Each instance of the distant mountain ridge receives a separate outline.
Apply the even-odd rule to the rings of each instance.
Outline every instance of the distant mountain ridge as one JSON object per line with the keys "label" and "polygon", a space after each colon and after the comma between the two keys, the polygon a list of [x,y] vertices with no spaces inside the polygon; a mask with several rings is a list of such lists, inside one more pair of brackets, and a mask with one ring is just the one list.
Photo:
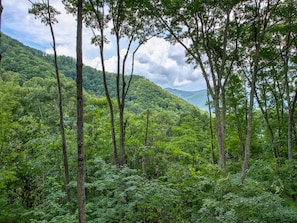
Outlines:
{"label": "distant mountain ridge", "polygon": [[[15,76],[21,86],[32,79],[40,78],[44,79],[50,77],[55,78],[55,74],[53,60],[53,55],[49,55],[39,50],[26,46],[20,42],[4,34],[1,36],[2,58],[2,74],[5,73],[5,74],[2,78]],[[130,88],[126,98],[126,107],[128,111],[135,113],[140,113],[148,110],[149,109],[155,112],[168,111],[173,111],[179,113],[183,113],[194,108],[192,104],[163,89],[159,86],[144,77],[137,75],[133,75]],[[102,72],[93,68],[85,65],[83,69],[84,88],[88,93],[93,94],[99,97],[105,97]],[[65,81],[71,82],[75,81],[76,75],[76,62],[74,58],[63,56],[59,56],[58,59],[59,70],[61,75],[61,78],[66,77]],[[108,87],[112,98],[116,98],[116,74],[110,73],[107,76]]]}
{"label": "distant mountain ridge", "polygon": [[208,106],[206,105],[208,100],[207,95],[207,91],[206,89],[197,91],[186,91],[175,89],[169,88],[165,88],[165,90],[178,97],[197,107],[202,110],[208,111]]}

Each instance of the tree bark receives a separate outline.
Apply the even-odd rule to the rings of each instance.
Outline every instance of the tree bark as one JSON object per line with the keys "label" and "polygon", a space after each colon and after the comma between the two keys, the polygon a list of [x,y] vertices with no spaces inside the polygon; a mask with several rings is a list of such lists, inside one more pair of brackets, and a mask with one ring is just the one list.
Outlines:
{"label": "tree bark", "polygon": [[211,105],[210,103],[209,92],[207,89],[207,94],[208,106],[209,116],[209,120],[210,136],[211,150],[212,164],[215,164],[216,163],[215,159],[214,146],[214,139],[213,132],[212,115]]}
{"label": "tree bark", "polygon": [[77,141],[78,157],[77,188],[78,210],[78,217],[79,223],[86,223],[86,212],[85,205],[86,207],[85,182],[85,157],[84,144],[83,113],[84,109],[83,108],[83,88],[82,69],[83,65],[82,58],[82,0],[78,0],[77,11],[77,45],[76,49],[77,57],[77,65],[76,63],[77,73],[76,81],[77,87]]}
{"label": "tree bark", "polygon": [[214,101],[215,106],[216,124],[216,133],[218,141],[218,145],[219,161],[219,166],[224,170],[226,169],[225,152],[225,137],[224,124],[223,115],[219,105],[219,99],[215,100]]}

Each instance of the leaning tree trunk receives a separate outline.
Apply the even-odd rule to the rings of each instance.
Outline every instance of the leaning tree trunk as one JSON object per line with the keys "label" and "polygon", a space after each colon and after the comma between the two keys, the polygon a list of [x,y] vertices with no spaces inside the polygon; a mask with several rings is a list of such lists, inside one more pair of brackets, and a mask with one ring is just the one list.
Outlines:
{"label": "leaning tree trunk", "polygon": [[272,13],[271,7],[277,6],[271,3],[273,2],[269,0],[262,2],[266,4],[266,6],[261,5],[261,1],[255,1],[254,11],[251,12],[253,16],[252,26],[253,30],[251,37],[253,38],[253,46],[250,48],[253,49],[254,47],[254,52],[249,56],[252,58],[251,77],[249,81],[250,83],[250,91],[248,116],[246,133],[246,137],[245,152],[244,159],[242,165],[242,169],[240,178],[240,182],[243,183],[246,177],[246,172],[247,172],[251,146],[252,130],[253,114],[254,100],[256,91],[256,87],[257,77],[260,70],[265,67],[260,67],[260,52],[263,42],[265,36],[268,30],[269,26],[270,17]]}
{"label": "leaning tree trunk", "polygon": [[[56,42],[52,23],[49,23],[52,39],[53,43],[54,59],[55,68],[57,84],[58,92],[58,100],[59,114],[60,130],[62,142],[63,163],[64,163],[65,184],[67,198],[67,202],[70,202],[71,198],[69,185],[70,179],[68,163],[67,148],[65,131],[64,122],[63,101],[61,84],[59,71],[57,59]],[[51,14],[49,6],[49,0],[47,1],[48,11],[48,15],[50,16]]]}
{"label": "leaning tree trunk", "polygon": [[258,39],[257,39],[255,56],[254,60],[254,64],[252,72],[251,71],[252,75],[250,83],[251,87],[250,88],[249,102],[248,115],[247,125],[246,132],[246,137],[245,150],[244,159],[242,165],[242,169],[240,178],[240,182],[243,183],[246,177],[246,172],[248,168],[248,164],[250,155],[251,142],[252,134],[253,111],[254,104],[254,100],[256,89],[257,74],[258,74],[259,67],[260,49],[259,42],[262,42]]}
{"label": "leaning tree trunk", "polygon": [[250,154],[251,141],[252,131],[253,112],[254,100],[255,89],[256,77],[256,73],[253,73],[252,81],[252,85],[250,91],[248,116],[246,134],[246,138],[245,149],[244,158],[242,166],[242,170],[240,178],[240,182],[243,183],[246,177],[246,171],[247,171]]}
{"label": "leaning tree trunk", "polygon": [[[105,68],[104,53],[104,46],[105,42],[104,38],[101,38],[96,40],[100,50],[100,54],[101,64],[103,76],[103,83],[105,94],[109,109],[110,115],[110,128],[113,151],[113,154],[114,162],[117,167],[120,167],[120,163],[118,155],[117,140],[116,141],[115,123],[114,110],[110,93],[109,92],[107,80],[107,73]],[[98,27],[100,32],[100,36],[104,37],[104,29],[106,28],[104,22],[104,12],[101,14],[97,12],[97,10],[98,4],[97,6],[91,1],[89,1],[93,15],[96,19],[95,19],[98,24]],[[96,35],[94,30],[92,29],[95,38]],[[105,7],[103,2],[103,8]]]}

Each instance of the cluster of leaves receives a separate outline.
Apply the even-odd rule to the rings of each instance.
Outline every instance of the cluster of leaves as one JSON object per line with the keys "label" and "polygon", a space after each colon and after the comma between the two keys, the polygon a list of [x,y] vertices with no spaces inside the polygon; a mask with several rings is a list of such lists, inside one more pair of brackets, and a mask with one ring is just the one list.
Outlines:
{"label": "cluster of leaves", "polygon": [[291,207],[284,206],[284,201],[279,194],[272,192],[271,187],[266,187],[266,181],[258,181],[248,178],[244,185],[237,182],[239,177],[235,175],[219,180],[214,189],[214,194],[204,199],[203,204],[200,210],[199,222],[273,222],[295,222],[297,216],[295,210],[290,208]]}

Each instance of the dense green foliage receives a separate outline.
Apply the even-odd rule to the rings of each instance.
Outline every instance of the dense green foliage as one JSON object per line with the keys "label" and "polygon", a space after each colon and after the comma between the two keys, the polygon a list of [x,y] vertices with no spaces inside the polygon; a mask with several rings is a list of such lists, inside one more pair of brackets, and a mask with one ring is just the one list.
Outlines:
{"label": "dense green foliage", "polygon": [[[238,174],[242,160],[240,145],[236,131],[236,113],[230,111],[228,118],[228,128],[226,141],[228,174],[224,174],[217,165],[211,163],[211,144],[209,134],[209,118],[207,114],[177,98],[140,76],[134,76],[127,100],[126,131],[126,149],[128,160],[126,168],[118,169],[113,164],[107,103],[103,93],[101,72],[85,66],[85,125],[87,214],[88,222],[297,222],[296,206],[297,186],[297,162],[287,162],[284,146],[280,147],[279,157],[274,157],[273,148],[262,115],[256,111],[255,116],[251,159],[247,179],[244,184],[239,183]],[[72,201],[67,204],[64,186],[62,152],[60,148],[59,125],[55,78],[52,57],[34,49],[28,48],[2,34],[3,56],[0,79],[0,222],[76,222],[76,213],[75,184],[77,155],[75,142],[76,120],[75,114],[76,100],[74,77],[76,64],[72,58],[59,57],[59,66],[61,70],[65,112],[65,123],[69,153]],[[109,82],[111,89],[115,77],[111,73]],[[277,126],[277,118],[274,123],[283,133],[287,129]],[[147,123],[148,125],[147,140],[145,140]],[[244,116],[239,121],[245,121]]]}

